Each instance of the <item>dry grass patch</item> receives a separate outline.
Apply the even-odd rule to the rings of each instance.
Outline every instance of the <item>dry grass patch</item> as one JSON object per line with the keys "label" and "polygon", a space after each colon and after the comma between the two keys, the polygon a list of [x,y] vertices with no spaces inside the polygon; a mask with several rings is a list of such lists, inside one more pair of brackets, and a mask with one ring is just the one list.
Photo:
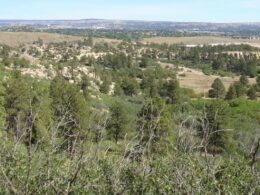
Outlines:
{"label": "dry grass patch", "polygon": [[[202,71],[189,68],[185,67],[180,67],[177,71],[177,77],[180,83],[180,86],[186,88],[192,89],[197,93],[199,94],[204,93],[206,94],[211,87],[211,86],[213,82],[216,78],[220,78],[224,85],[226,89],[227,90],[231,84],[232,84],[237,81],[239,81],[240,76],[230,77],[223,77],[215,75],[205,75]],[[160,63],[160,65],[164,68],[174,68],[176,67],[172,64],[166,63]],[[256,79],[254,78],[249,78],[250,85],[256,83]]]}
{"label": "dry grass patch", "polygon": [[230,37],[212,36],[197,36],[195,37],[159,37],[147,38],[143,39],[143,42],[146,43],[155,43],[160,44],[164,43],[171,44],[178,44],[182,43],[188,45],[210,44],[226,44],[230,43],[237,44],[249,44],[256,47],[260,47],[260,40],[240,39],[234,39]]}
{"label": "dry grass patch", "polygon": [[[0,32],[0,42],[1,44],[5,44],[12,47],[16,47],[23,44],[31,44],[39,39],[42,39],[45,43],[56,42],[61,42],[68,41],[66,42],[81,40],[85,39],[83,37],[75,36],[64,35],[52,33],[32,32]],[[94,41],[96,43],[102,42],[111,43],[117,43],[120,41],[111,39],[96,38]]]}
{"label": "dry grass patch", "polygon": [[[179,76],[178,77],[180,84],[183,87],[192,89],[197,93],[207,93],[209,89],[210,89],[213,82],[216,78],[220,78],[224,85],[226,89],[227,90],[231,84],[232,84],[237,81],[239,81],[240,76],[230,77],[222,77],[214,75],[206,75],[202,72],[197,70],[193,70],[188,68],[184,68],[182,72],[181,70],[178,74],[179,75],[185,74],[185,77]],[[257,81],[253,78],[252,80],[250,77],[249,81],[251,85]]]}
{"label": "dry grass patch", "polygon": [[56,42],[71,41],[82,40],[82,38],[81,37],[71,36],[56,34],[49,33],[33,32],[0,32],[0,43],[8,45],[12,47],[16,47],[23,44],[30,44],[39,39],[42,39],[45,43]]}

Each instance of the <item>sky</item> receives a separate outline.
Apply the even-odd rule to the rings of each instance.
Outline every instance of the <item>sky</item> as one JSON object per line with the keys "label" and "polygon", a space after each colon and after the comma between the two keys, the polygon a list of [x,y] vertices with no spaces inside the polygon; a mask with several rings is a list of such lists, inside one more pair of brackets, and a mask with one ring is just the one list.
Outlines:
{"label": "sky", "polygon": [[0,0],[0,19],[81,19],[87,19],[91,18],[104,19],[129,20],[141,20],[164,21],[191,22],[260,22],[260,0]]}

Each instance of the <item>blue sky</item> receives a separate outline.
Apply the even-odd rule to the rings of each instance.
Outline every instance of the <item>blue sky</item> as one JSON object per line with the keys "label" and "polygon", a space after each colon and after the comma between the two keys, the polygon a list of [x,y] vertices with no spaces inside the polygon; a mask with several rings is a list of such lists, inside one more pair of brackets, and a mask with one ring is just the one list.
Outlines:
{"label": "blue sky", "polygon": [[212,22],[260,22],[260,0],[0,0],[0,19],[84,19],[91,18],[114,19],[152,20],[161,21]]}

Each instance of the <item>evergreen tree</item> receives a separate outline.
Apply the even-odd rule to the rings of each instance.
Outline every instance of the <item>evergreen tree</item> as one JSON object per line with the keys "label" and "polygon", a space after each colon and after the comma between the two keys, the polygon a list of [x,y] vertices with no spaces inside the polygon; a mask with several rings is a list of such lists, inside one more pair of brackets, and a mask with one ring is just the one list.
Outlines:
{"label": "evergreen tree", "polygon": [[241,82],[244,86],[248,86],[249,82],[249,81],[246,75],[242,75],[240,78],[239,82],[240,80],[240,84]]}
{"label": "evergreen tree", "polygon": [[225,88],[222,82],[218,77],[217,79],[215,79],[211,87],[213,88],[209,90],[209,97],[211,98],[215,98],[219,99],[224,98],[225,94]]}
{"label": "evergreen tree", "polygon": [[51,117],[48,98],[48,91],[41,87],[39,83],[34,83],[21,76],[20,72],[14,72],[11,78],[6,86],[5,101],[6,119],[6,129],[9,136],[14,138],[15,142],[21,141],[27,145],[27,146],[43,140],[39,140],[44,134],[46,139],[48,135],[46,131],[48,125]]}
{"label": "evergreen tree", "polygon": [[123,90],[125,95],[130,96],[132,96],[137,95],[139,86],[137,82],[134,78],[128,78],[124,79],[121,85],[121,86]]}
{"label": "evergreen tree", "polygon": [[82,78],[81,85],[81,90],[83,91],[83,95],[86,101],[89,100],[89,91],[90,83],[89,79],[85,74]]}
{"label": "evergreen tree", "polygon": [[154,80],[156,79],[153,79],[150,86],[148,90],[148,97],[153,98],[158,97],[158,85],[156,81]]}
{"label": "evergreen tree", "polygon": [[122,88],[119,82],[121,81],[117,81],[115,84],[114,93],[115,96],[122,96],[124,93]]}
{"label": "evergreen tree", "polygon": [[88,39],[84,39],[83,44],[86,46],[90,46],[91,48],[94,44],[94,42],[93,37],[88,37]]}
{"label": "evergreen tree", "polygon": [[213,101],[205,105],[205,112],[202,124],[199,129],[199,134],[204,140],[204,146],[207,150],[209,152],[213,154],[214,155],[222,152],[229,149],[228,147],[229,145],[229,138],[228,134],[225,129],[225,124],[227,120],[228,122],[228,104],[223,101],[217,100],[218,101]]}
{"label": "evergreen tree", "polygon": [[219,55],[218,59],[215,59],[212,64],[212,68],[215,70],[218,70],[224,67],[224,61],[221,55],[220,57]]}
{"label": "evergreen tree", "polygon": [[248,96],[250,100],[254,100],[257,99],[257,95],[256,92],[255,87],[251,86],[253,87],[250,87],[247,93]]}
{"label": "evergreen tree", "polygon": [[108,94],[110,89],[111,81],[110,77],[108,76],[103,76],[102,81],[103,81],[100,87],[100,92],[106,94]]}
{"label": "evergreen tree", "polygon": [[8,58],[9,56],[10,51],[11,51],[10,47],[6,46],[8,45],[4,45],[3,44],[2,49],[0,53],[0,56],[4,58]]}
{"label": "evergreen tree", "polygon": [[192,57],[193,60],[192,60],[194,64],[196,64],[200,62],[200,54],[198,50],[195,50]]}
{"label": "evergreen tree", "polygon": [[167,96],[170,100],[170,103],[175,104],[173,103],[178,103],[180,100],[180,90],[179,81],[178,83],[177,79],[173,79],[175,80],[170,80],[168,84],[167,85]]}
{"label": "evergreen tree", "polygon": [[256,79],[257,84],[260,84],[260,75],[258,75]]}
{"label": "evergreen tree", "polygon": [[244,73],[242,74],[246,74],[247,68],[246,62],[244,58],[240,58],[239,61],[238,68],[237,72]]}
{"label": "evergreen tree", "polygon": [[69,154],[71,155],[73,151],[74,145],[74,140],[84,139],[88,131],[88,116],[89,110],[83,95],[76,86],[68,83],[62,78],[59,74],[51,83],[50,90],[50,95],[52,99],[52,107],[54,111],[55,119],[58,124],[59,130],[60,135],[62,135],[64,139],[65,146]]}
{"label": "evergreen tree", "polygon": [[236,93],[237,97],[241,97],[245,95],[246,95],[246,93],[247,91],[245,86],[240,82],[236,82],[235,81],[234,86],[236,90]]}
{"label": "evergreen tree", "polygon": [[153,98],[155,99],[150,99],[146,101],[145,105],[143,106],[141,110],[138,114],[138,128],[137,128],[139,135],[140,143],[141,145],[150,147],[151,150],[155,150],[155,147],[160,140],[165,137],[166,137],[169,129],[169,118],[168,114],[165,109],[165,105],[163,100],[159,98]]}
{"label": "evergreen tree", "polygon": [[232,84],[231,84],[227,92],[226,97],[227,100],[231,100],[237,98],[236,89],[236,87]]}
{"label": "evergreen tree", "polygon": [[142,58],[140,63],[139,64],[140,67],[142,68],[146,68],[151,64],[151,60],[148,58]]}
{"label": "evergreen tree", "polygon": [[125,107],[122,103],[118,102],[116,102],[110,109],[110,117],[107,128],[108,130],[108,135],[114,139],[116,144],[117,142],[118,144],[118,140],[124,137],[125,133],[126,133],[126,129],[128,125],[128,119],[127,112]]}
{"label": "evergreen tree", "polygon": [[260,92],[260,77],[259,75],[256,79],[256,83],[257,82],[255,86],[256,91],[259,92]]}
{"label": "evergreen tree", "polygon": [[246,73],[249,77],[250,75],[250,78],[254,78],[256,75],[257,70],[256,67],[257,67],[255,63],[250,63],[247,65],[247,69]]}
{"label": "evergreen tree", "polygon": [[[1,138],[4,129],[5,117],[5,110],[4,105],[5,101],[4,97],[5,99],[5,93],[6,95],[5,89],[3,85],[3,76],[0,72],[0,136]],[[2,69],[1,66],[0,69]]]}
{"label": "evergreen tree", "polygon": [[156,80],[153,75],[147,75],[149,76],[145,76],[142,80],[141,84],[141,88],[148,97],[153,98],[157,96],[158,96],[158,84]]}

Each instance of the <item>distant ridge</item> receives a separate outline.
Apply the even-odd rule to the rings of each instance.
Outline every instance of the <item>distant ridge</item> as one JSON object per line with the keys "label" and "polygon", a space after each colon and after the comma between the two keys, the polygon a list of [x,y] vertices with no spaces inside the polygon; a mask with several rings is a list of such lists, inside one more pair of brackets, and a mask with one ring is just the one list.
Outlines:
{"label": "distant ridge", "polygon": [[68,20],[0,20],[0,27],[28,26],[41,29],[56,28],[67,28],[90,29],[95,29],[118,30],[159,30],[182,31],[209,31],[214,32],[229,31],[246,30],[250,29],[250,31],[260,31],[260,22],[249,23],[221,23],[199,22],[181,22],[159,21],[153,21],[131,20],[118,20],[100,19],[90,18],[92,19]]}

